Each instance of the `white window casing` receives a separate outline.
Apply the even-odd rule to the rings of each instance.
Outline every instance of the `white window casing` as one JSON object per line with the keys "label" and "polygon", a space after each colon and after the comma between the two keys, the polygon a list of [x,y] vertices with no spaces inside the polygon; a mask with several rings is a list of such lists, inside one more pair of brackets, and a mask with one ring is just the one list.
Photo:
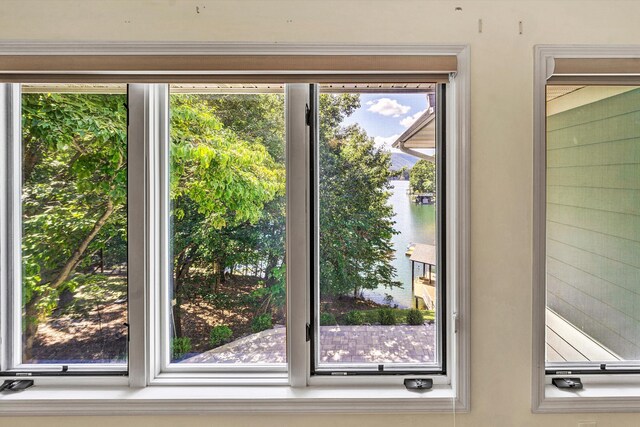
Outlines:
{"label": "white window casing", "polygon": [[[19,53],[23,55],[78,54],[169,54],[184,50],[191,54],[215,55],[269,52],[273,54],[296,54],[454,55],[457,62],[457,71],[450,80],[447,93],[447,308],[447,375],[434,379],[434,389],[423,393],[407,392],[400,378],[379,377],[319,378],[308,375],[310,358],[305,325],[309,321],[310,263],[308,202],[309,198],[309,135],[304,119],[304,105],[309,102],[309,83],[292,83],[286,85],[286,103],[296,108],[286,108],[287,152],[287,352],[288,370],[259,367],[240,372],[222,367],[176,367],[169,364],[167,315],[169,290],[168,181],[168,84],[129,83],[128,183],[129,277],[129,313],[130,333],[128,378],[56,377],[35,377],[36,386],[22,393],[0,394],[0,415],[41,414],[59,415],[82,414],[202,413],[211,412],[444,412],[469,410],[470,258],[470,121],[469,52],[467,46],[369,46],[275,45],[175,44],[32,44],[0,44],[0,56]],[[15,150],[20,145],[20,136],[12,127],[20,118],[17,83],[0,84],[0,112],[0,161],[7,172],[0,177],[0,190],[9,197],[0,201],[0,314],[2,342],[0,357],[1,369],[12,366],[15,348],[6,344],[11,336],[12,316],[22,311],[8,293],[21,266],[10,253],[15,253],[15,209],[20,193],[6,191],[19,174],[19,157]]]}

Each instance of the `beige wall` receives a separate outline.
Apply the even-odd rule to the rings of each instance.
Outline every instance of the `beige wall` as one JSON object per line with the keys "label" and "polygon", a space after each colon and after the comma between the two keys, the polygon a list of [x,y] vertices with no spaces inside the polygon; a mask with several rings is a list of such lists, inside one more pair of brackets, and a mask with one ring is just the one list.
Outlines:
{"label": "beige wall", "polygon": [[[462,43],[471,45],[472,91],[472,412],[468,414],[448,415],[401,415],[248,416],[92,418],[32,418],[0,419],[0,426],[11,425],[18,427],[44,425],[48,427],[105,426],[262,426],[393,426],[416,425],[474,427],[491,426],[577,426],[580,420],[596,420],[599,426],[640,426],[640,414],[602,414],[532,415],[530,409],[531,319],[532,104],[533,48],[535,44],[640,43],[640,2],[567,0],[539,1],[474,1],[342,0],[308,1],[264,0],[260,1],[120,0],[1,0],[0,5],[0,39],[25,40],[182,40],[377,43]],[[478,18],[483,19],[483,32],[478,34]],[[518,35],[518,21],[523,21],[523,35]]]}

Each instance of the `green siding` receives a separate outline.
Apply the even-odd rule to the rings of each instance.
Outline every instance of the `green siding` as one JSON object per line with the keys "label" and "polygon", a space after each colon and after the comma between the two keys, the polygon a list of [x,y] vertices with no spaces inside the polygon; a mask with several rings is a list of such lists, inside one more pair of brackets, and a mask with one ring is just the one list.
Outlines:
{"label": "green siding", "polygon": [[640,360],[640,88],[550,116],[547,120],[547,303],[553,310],[625,359]]}

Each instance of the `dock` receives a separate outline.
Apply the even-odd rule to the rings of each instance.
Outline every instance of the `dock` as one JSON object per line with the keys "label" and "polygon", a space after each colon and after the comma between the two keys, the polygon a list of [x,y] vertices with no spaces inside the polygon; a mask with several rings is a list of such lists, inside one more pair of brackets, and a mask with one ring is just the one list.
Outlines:
{"label": "dock", "polygon": [[[436,274],[433,269],[436,265],[437,251],[436,246],[426,244],[416,243],[410,257],[412,273],[412,293],[414,297],[416,308],[422,309],[435,310],[437,301],[436,288],[437,279]],[[422,264],[422,275],[415,277],[415,263]]]}

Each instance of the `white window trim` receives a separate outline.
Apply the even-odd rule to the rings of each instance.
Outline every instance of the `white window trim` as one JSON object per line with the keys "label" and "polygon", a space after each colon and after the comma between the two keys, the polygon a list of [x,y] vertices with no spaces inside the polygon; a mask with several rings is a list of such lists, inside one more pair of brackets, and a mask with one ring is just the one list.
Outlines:
{"label": "white window trim", "polygon": [[[130,161],[146,165],[143,170],[130,171],[130,198],[139,197],[148,209],[130,211],[130,236],[139,242],[131,249],[130,266],[130,307],[137,307],[131,318],[128,385],[121,378],[35,378],[37,387],[21,393],[0,395],[0,415],[41,414],[61,415],[80,414],[144,413],[263,412],[427,412],[468,411],[470,390],[469,240],[470,236],[470,102],[469,47],[462,45],[381,45],[249,44],[219,43],[37,43],[9,42],[0,44],[0,55],[17,54],[252,54],[455,54],[458,60],[458,72],[449,85],[447,169],[448,193],[447,254],[450,291],[448,301],[449,324],[448,354],[453,355],[448,365],[450,376],[442,385],[438,379],[432,390],[423,393],[409,392],[398,380],[392,386],[386,378],[330,378],[326,384],[314,383],[309,376],[309,356],[303,323],[292,324],[292,318],[308,318],[308,282],[304,292],[292,292],[289,298],[288,332],[291,338],[288,343],[289,378],[278,374],[266,374],[262,377],[246,374],[161,373],[162,361],[157,349],[163,346],[156,338],[160,320],[159,312],[153,302],[158,292],[152,287],[163,273],[153,261],[160,259],[152,249],[157,246],[148,236],[158,236],[158,219],[148,207],[158,203],[158,179],[164,166],[157,163],[159,148],[149,144],[167,134],[167,125],[153,109],[164,95],[161,85],[130,85],[130,109],[148,118],[144,122],[129,127]],[[288,244],[308,246],[308,222],[298,221],[295,225],[288,219]],[[300,203],[307,194],[308,183],[288,184],[288,192]],[[291,162],[306,153],[306,144],[289,148],[288,168],[304,166]],[[288,268],[288,281],[303,277],[308,281],[307,263],[298,270]],[[289,96],[302,96],[301,88],[291,85]],[[304,207],[289,206],[289,215]],[[290,132],[300,134],[291,120]],[[214,385],[229,384],[232,376],[234,385],[219,387]],[[308,255],[298,250],[299,260]]]}
{"label": "white window trim", "polygon": [[584,385],[584,389],[577,391],[560,390],[551,384],[551,378],[560,375],[545,375],[545,348],[546,270],[545,266],[546,206],[546,94],[545,89],[547,80],[553,73],[555,58],[623,58],[640,57],[640,46],[556,45],[540,45],[535,47],[534,58],[534,124],[533,169],[533,226],[532,277],[533,297],[532,410],[536,413],[593,412],[640,412],[640,376],[620,374],[612,375],[579,375]]}

